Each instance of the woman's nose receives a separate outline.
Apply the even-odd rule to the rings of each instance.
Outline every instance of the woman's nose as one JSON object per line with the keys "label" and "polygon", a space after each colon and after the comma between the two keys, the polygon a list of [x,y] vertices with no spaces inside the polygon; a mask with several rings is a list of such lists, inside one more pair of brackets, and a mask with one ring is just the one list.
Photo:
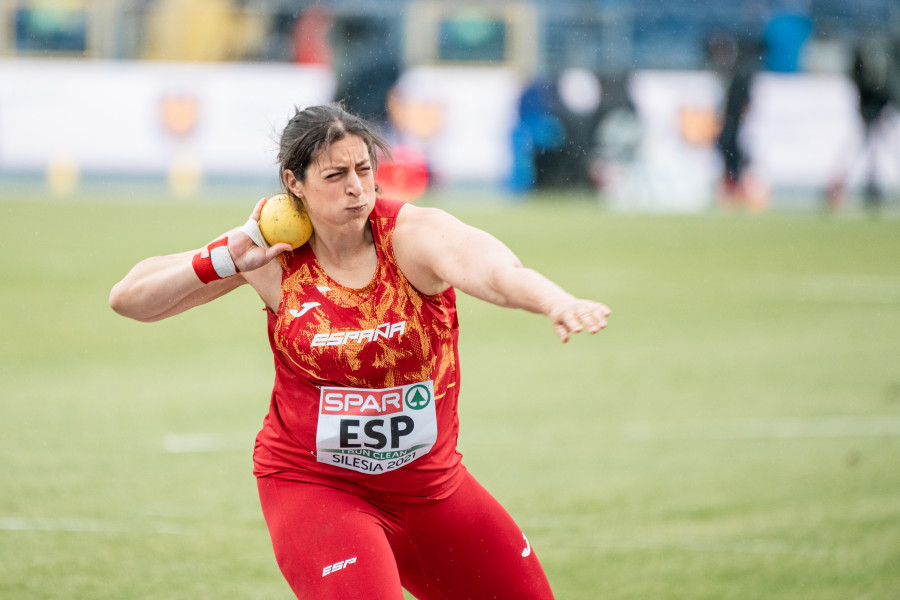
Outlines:
{"label": "woman's nose", "polygon": [[363,191],[362,183],[357,173],[355,172],[351,172],[348,177],[347,186],[347,193],[353,196],[357,197],[361,195]]}

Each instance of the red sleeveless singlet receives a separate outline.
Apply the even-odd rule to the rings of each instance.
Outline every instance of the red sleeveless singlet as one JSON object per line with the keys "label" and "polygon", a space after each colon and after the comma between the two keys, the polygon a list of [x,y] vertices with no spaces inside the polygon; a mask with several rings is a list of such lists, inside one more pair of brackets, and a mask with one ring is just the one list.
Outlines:
{"label": "red sleeveless singlet", "polygon": [[308,244],[280,257],[283,270],[280,302],[277,314],[268,311],[268,334],[274,356],[275,381],[269,410],[257,439],[254,454],[254,474],[326,485],[376,499],[412,501],[448,497],[463,479],[461,456],[457,451],[459,374],[456,301],[453,287],[433,297],[420,294],[406,279],[393,257],[393,230],[402,202],[378,199],[369,218],[378,260],[374,276],[363,289],[344,288],[325,273]]}

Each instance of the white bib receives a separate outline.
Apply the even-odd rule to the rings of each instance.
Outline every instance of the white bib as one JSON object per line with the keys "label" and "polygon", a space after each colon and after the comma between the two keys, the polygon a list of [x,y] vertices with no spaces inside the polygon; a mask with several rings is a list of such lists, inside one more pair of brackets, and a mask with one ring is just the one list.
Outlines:
{"label": "white bib", "polygon": [[428,453],[437,439],[437,425],[433,385],[433,380],[385,389],[370,389],[331,387],[321,387],[316,441],[318,462],[369,474],[378,474],[397,469]]}

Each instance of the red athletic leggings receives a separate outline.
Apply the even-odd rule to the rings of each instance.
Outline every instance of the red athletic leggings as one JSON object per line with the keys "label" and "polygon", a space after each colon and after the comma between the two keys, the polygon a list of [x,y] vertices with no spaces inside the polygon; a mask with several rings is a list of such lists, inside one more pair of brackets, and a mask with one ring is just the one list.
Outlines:
{"label": "red athletic leggings", "polygon": [[527,539],[505,510],[468,472],[462,486],[447,499],[414,503],[377,503],[325,486],[265,477],[257,479],[261,503],[279,567],[296,596],[303,600],[403,600],[402,585],[419,600],[544,600],[554,598],[545,575]]}

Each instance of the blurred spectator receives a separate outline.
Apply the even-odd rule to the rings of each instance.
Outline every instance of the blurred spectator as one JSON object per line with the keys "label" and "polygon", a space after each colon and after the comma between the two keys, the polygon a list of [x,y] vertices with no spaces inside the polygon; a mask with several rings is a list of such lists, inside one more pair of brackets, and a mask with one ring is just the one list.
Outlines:
{"label": "blurred spectator", "polygon": [[793,73],[799,71],[801,52],[812,30],[812,22],[809,16],[808,0],[780,0],[777,5],[777,10],[766,26],[764,34],[766,63],[766,70],[785,73]]}
{"label": "blurred spectator", "polygon": [[266,61],[287,62],[291,60],[294,54],[293,29],[296,18],[296,14],[292,11],[283,10],[274,12],[271,17],[270,24],[260,54],[261,59]]}
{"label": "blurred spectator", "polygon": [[411,202],[417,200],[434,180],[434,174],[428,159],[429,149],[443,127],[445,118],[445,108],[439,101],[410,95],[402,77],[389,92],[387,103],[388,123],[384,135],[392,145],[391,157],[379,158],[379,168],[376,180],[384,191],[386,197]]}
{"label": "blurred spectator", "polygon": [[601,118],[601,101],[604,93],[600,80],[594,72],[583,68],[566,68],[553,80],[537,79],[524,89],[519,102],[519,120],[512,136],[514,163],[511,184],[513,191],[522,192],[533,188],[570,189],[592,189],[596,186],[592,170],[596,148],[596,131]]}
{"label": "blurred spectator", "polygon": [[348,111],[362,116],[384,131],[388,125],[387,103],[390,91],[397,82],[400,72],[400,38],[393,34],[392,24],[388,18],[369,15],[346,17],[336,20],[332,30],[338,80],[337,99],[343,101]]}
{"label": "blurred spectator", "polygon": [[332,67],[333,61],[333,51],[329,37],[333,24],[332,14],[328,8],[317,3],[305,7],[299,6],[286,7],[271,14],[270,24],[261,55],[262,60]]}
{"label": "blurred spectator", "polygon": [[628,179],[633,175],[639,160],[638,156],[644,133],[644,128],[628,90],[630,74],[620,74],[601,78],[602,94],[598,123],[593,132],[595,143],[590,172],[594,186],[608,194],[615,194],[629,185]]}
{"label": "blurred spectator", "polygon": [[565,139],[565,132],[558,115],[556,84],[542,79],[537,79],[525,87],[519,99],[518,110],[518,122],[512,133],[513,169],[510,182],[511,190],[522,193],[545,184],[546,178],[547,163],[552,161],[552,154],[561,148]]}
{"label": "blurred spectator", "polygon": [[723,32],[714,32],[707,41],[706,52],[706,68],[717,74],[721,79],[726,80],[732,76],[736,64],[738,51],[738,46],[736,38],[729,33]]}
{"label": "blurred spectator", "polygon": [[844,199],[847,173],[861,161],[866,171],[863,195],[864,206],[877,210],[883,202],[883,194],[879,181],[878,145],[887,134],[886,130],[889,108],[893,103],[900,107],[900,63],[897,59],[895,44],[887,36],[873,35],[858,42],[854,49],[850,75],[858,94],[858,111],[863,127],[863,138],[860,150],[847,164],[842,166],[840,176],[830,183],[826,191],[826,201],[829,209],[837,209]]}
{"label": "blurred spectator", "polygon": [[759,67],[761,50],[759,42],[752,39],[737,40],[731,77],[727,83],[722,114],[722,126],[716,142],[716,146],[722,158],[722,176],[717,199],[722,208],[733,208],[743,206],[756,210],[764,209],[768,200],[768,195],[761,182],[756,179],[749,170],[751,156],[747,153],[742,136],[744,121],[752,100],[752,86]]}
{"label": "blurred spectator", "polygon": [[563,163],[561,180],[557,182],[557,186],[569,189],[592,189],[596,187],[591,172],[595,155],[597,139],[596,132],[602,115],[600,107],[607,108],[604,102],[608,96],[598,77],[593,71],[582,68],[566,68],[560,75],[557,82],[557,87],[559,94],[559,114],[565,134],[565,141],[562,154]]}
{"label": "blurred spectator", "polygon": [[322,5],[314,4],[302,12],[293,27],[293,40],[294,62],[301,64],[310,64],[331,67],[333,60],[333,54],[328,38],[332,25],[332,19],[330,11]]}

